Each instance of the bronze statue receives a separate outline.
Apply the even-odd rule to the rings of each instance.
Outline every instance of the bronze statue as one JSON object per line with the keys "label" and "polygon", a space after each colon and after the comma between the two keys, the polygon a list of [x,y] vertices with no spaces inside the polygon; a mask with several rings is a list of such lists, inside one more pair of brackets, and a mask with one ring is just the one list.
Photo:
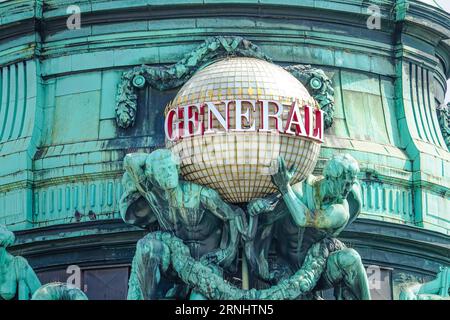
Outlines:
{"label": "bronze statue", "polygon": [[399,296],[399,300],[450,300],[450,267],[441,267],[435,279],[426,283],[417,283],[405,284]]}
{"label": "bronze statue", "polygon": [[40,287],[41,283],[25,258],[18,256],[14,256],[7,252],[7,248],[13,244],[15,240],[15,235],[4,226],[0,224],[0,300],[29,300],[35,291]]}
{"label": "bronze statue", "polygon": [[[239,236],[238,227],[242,225],[242,209],[234,209],[223,201],[215,190],[179,179],[179,169],[177,159],[168,149],[160,149],[148,154],[142,153],[128,154],[124,160],[125,173],[123,177],[123,183],[125,191],[121,199],[120,211],[125,222],[145,228],[150,227],[153,222],[157,222],[161,230],[174,235],[183,241],[189,248],[191,256],[202,263],[212,267],[218,273],[222,273],[222,268],[230,270],[238,252]],[[173,268],[169,250],[163,241],[157,239],[154,233],[150,233],[138,242],[137,249],[132,265],[132,271],[129,282],[128,299],[151,299],[172,297],[187,298],[190,294],[192,298],[202,298],[197,293],[189,293],[190,289],[180,282]],[[176,284],[169,291],[163,292],[158,288],[162,276],[171,280]]]}
{"label": "bronze statue", "polygon": [[[349,155],[337,155],[327,162],[323,171],[323,177],[310,176],[306,181],[291,186],[290,182],[294,169],[287,170],[283,159],[279,158],[279,171],[271,177],[281,194],[264,199],[255,200],[248,205],[249,214],[256,220],[258,226],[255,237],[246,244],[247,257],[254,272],[259,278],[271,284],[275,284],[295,273],[302,265],[309,248],[315,243],[325,242],[331,253],[327,260],[326,268],[315,288],[316,291],[321,289],[334,287],[336,299],[371,299],[366,274],[359,255],[355,250],[347,248],[336,238],[344,228],[358,216],[361,206],[360,186],[357,181],[358,163]],[[268,255],[270,246],[274,244],[277,255],[275,263],[269,266],[268,261]]]}
{"label": "bronze statue", "polygon": [[[359,171],[358,163],[349,155],[337,155],[325,164],[324,177],[309,177],[305,182],[289,186],[293,171],[286,169],[283,159],[279,158],[279,170],[273,177],[273,181],[280,191],[279,195],[253,201],[247,206],[251,217],[247,226],[243,212],[223,202],[215,191],[190,182],[179,180],[179,168],[175,157],[168,149],[161,149],[148,154],[143,153],[127,155],[124,162],[125,170],[123,181],[125,192],[121,200],[121,213],[125,221],[147,229],[154,223],[158,223],[160,231],[152,232],[138,242],[129,283],[129,299],[183,298],[236,299],[308,299],[317,297],[316,290],[334,286],[337,299],[370,299],[367,277],[359,255],[352,249],[347,248],[336,237],[359,214],[361,206],[360,191],[356,176]],[[269,284],[270,288],[245,290],[235,287],[224,279],[223,270],[231,269],[238,250],[239,236],[245,240],[245,251],[252,273]],[[169,290],[159,291],[162,276],[171,280],[176,284]],[[275,249],[277,261],[269,266],[268,254],[272,245]]]}

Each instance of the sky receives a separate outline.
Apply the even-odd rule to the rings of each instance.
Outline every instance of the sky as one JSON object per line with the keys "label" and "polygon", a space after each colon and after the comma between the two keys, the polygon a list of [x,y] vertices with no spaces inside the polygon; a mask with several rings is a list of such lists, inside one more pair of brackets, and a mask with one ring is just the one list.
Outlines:
{"label": "sky", "polygon": [[450,13],[450,0],[419,0],[419,1],[427,3],[431,5],[437,6],[446,11]]}

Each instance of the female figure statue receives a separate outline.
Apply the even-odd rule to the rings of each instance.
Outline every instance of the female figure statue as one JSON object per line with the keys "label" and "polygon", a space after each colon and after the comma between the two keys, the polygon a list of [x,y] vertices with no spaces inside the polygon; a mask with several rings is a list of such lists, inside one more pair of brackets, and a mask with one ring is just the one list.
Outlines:
{"label": "female figure statue", "polygon": [[29,300],[34,292],[39,288],[41,284],[33,270],[29,265],[25,258],[18,256],[13,256],[5,250],[15,242],[15,236],[11,231],[7,230],[5,226],[0,225],[0,300]]}

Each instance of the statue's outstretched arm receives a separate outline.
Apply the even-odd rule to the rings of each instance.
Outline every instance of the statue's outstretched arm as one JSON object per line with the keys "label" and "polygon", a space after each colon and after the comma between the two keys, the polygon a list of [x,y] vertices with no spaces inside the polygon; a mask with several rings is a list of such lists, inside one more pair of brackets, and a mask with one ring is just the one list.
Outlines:
{"label": "statue's outstretched arm", "polygon": [[272,182],[276,185],[282,196],[284,201],[296,224],[300,227],[304,227],[311,226],[313,223],[312,215],[309,209],[303,202],[299,196],[295,193],[291,185],[290,186],[290,181],[294,173],[295,168],[287,169],[283,158],[279,156],[278,163],[278,172],[272,175]]}
{"label": "statue's outstretched arm", "polygon": [[[319,208],[319,209],[310,210],[296,194],[290,185],[288,186],[283,194],[283,199],[296,224],[300,227],[310,227],[319,229],[334,230],[341,230],[346,224],[349,218],[348,208],[347,208],[342,204],[333,204],[324,209]],[[335,237],[339,232],[333,232]]]}
{"label": "statue's outstretched arm", "polygon": [[[125,170],[129,175],[136,185],[139,191],[143,191],[144,187],[144,181],[146,180],[145,171],[145,164],[148,154],[146,153],[131,153],[126,155],[123,161],[123,166]],[[143,190],[139,190],[140,187]]]}
{"label": "statue's outstretched arm", "polygon": [[290,184],[290,181],[294,173],[294,169],[287,169],[283,158],[279,157],[279,171],[272,176],[272,181],[278,188],[283,197],[283,199],[295,223],[300,227],[311,227],[319,229],[325,229],[340,230],[347,222],[349,218],[348,209],[342,204],[333,204],[324,209],[320,208],[316,208],[312,210],[306,206],[301,197],[295,192]]}
{"label": "statue's outstretched arm", "polygon": [[350,216],[347,225],[351,224],[359,215],[361,211],[362,205],[362,194],[361,187],[358,181],[355,181],[354,185],[353,186],[346,199],[349,207],[349,212]]}
{"label": "statue's outstretched arm", "polygon": [[144,228],[155,221],[156,221],[156,216],[149,205],[148,201],[151,200],[151,193],[146,185],[145,164],[148,154],[144,153],[132,153],[125,156],[123,164],[125,171],[122,180],[122,184],[124,191],[119,202],[119,207],[122,218],[126,223],[139,226]]}
{"label": "statue's outstretched arm", "polygon": [[21,257],[14,258],[17,259],[19,264],[19,273],[20,271],[19,280],[19,284],[18,288],[19,300],[30,300],[35,291],[38,290],[41,284],[37,276],[34,271],[29,265],[25,259]]}

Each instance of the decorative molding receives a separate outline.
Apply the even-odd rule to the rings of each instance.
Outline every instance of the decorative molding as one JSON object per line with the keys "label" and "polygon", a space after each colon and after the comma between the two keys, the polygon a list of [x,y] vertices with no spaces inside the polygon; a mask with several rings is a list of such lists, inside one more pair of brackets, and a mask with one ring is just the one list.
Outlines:
{"label": "decorative molding", "polygon": [[[33,119],[34,114],[40,112],[40,107],[37,102],[40,86],[38,72],[38,63],[32,60],[28,60],[15,63],[8,66],[4,66],[0,68],[0,84],[2,87],[0,94],[1,103],[0,110],[0,155],[7,155],[24,150],[32,144],[30,140],[34,133],[33,131],[36,126],[41,128],[42,124],[37,120],[29,124],[27,122]],[[7,142],[16,142],[20,139],[27,139],[22,143],[20,143],[21,149],[17,147],[5,146]]]}
{"label": "decorative molding", "polygon": [[361,185],[363,202],[362,209],[363,213],[371,214],[384,215],[400,220],[407,224],[414,225],[415,223],[415,219],[413,209],[413,195],[410,188],[384,183],[380,181],[368,180],[361,180]]}
{"label": "decorative molding", "polygon": [[84,221],[109,219],[117,217],[119,211],[118,202],[123,192],[120,177],[111,178],[105,178],[93,181],[79,181],[72,183],[66,183],[58,185],[42,186],[34,190],[33,199],[33,223],[37,226],[43,226],[62,223],[70,223]]}
{"label": "decorative molding", "polygon": [[[116,99],[116,123],[123,128],[128,128],[134,126],[137,108],[137,90],[149,86],[158,90],[167,90],[176,88],[184,84],[197,71],[221,58],[233,56],[253,57],[271,62],[272,60],[265,54],[256,45],[241,37],[216,36],[209,38],[196,49],[185,55],[183,59],[173,65],[165,67],[152,67],[145,65],[136,67],[129,71],[123,73],[121,81],[118,87]],[[299,80],[316,100],[325,113],[324,119],[325,129],[332,126],[334,110],[334,92],[331,81],[322,70],[306,65],[295,65],[284,68]]]}
{"label": "decorative molding", "polygon": [[[409,130],[410,139],[415,139],[437,146],[439,148],[447,148],[447,143],[445,142],[444,135],[439,134],[439,124],[438,115],[434,113],[433,100],[432,84],[434,80],[432,70],[417,61],[413,61],[404,56],[401,68],[402,85],[404,98],[400,102],[405,109],[410,109],[404,112],[409,115],[405,118],[411,128],[415,130]],[[406,145],[410,142],[404,141],[403,143]],[[421,152],[418,148],[416,152]],[[402,93],[401,89],[398,94]]]}

